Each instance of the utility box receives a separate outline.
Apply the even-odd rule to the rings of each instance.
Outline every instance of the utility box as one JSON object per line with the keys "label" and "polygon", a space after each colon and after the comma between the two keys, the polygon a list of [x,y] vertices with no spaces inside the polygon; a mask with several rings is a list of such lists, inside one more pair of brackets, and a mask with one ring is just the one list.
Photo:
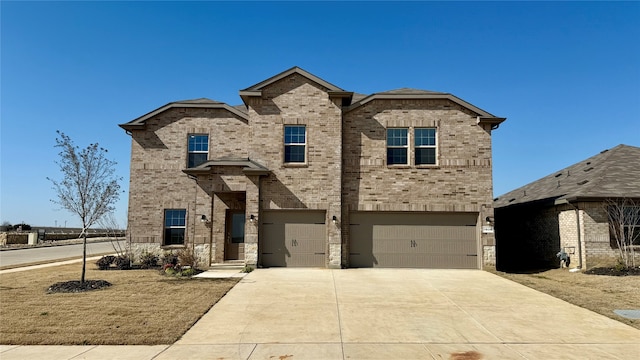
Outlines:
{"label": "utility box", "polygon": [[38,232],[29,232],[28,237],[28,245],[36,245],[38,242]]}

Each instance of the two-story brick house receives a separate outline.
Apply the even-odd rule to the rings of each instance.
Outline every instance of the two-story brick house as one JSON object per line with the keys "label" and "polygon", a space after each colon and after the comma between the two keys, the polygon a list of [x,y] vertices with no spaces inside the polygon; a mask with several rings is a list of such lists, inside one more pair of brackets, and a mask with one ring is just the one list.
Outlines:
{"label": "two-story brick house", "polygon": [[191,247],[206,265],[235,260],[253,266],[383,267],[481,268],[483,263],[494,263],[494,235],[483,225],[493,217],[492,197],[491,132],[505,119],[494,116],[450,94],[410,89],[400,89],[367,96],[346,91],[299,68],[294,67],[239,92],[244,105],[234,106],[206,99],[173,102],[120,126],[132,137],[129,213],[129,236],[134,253]]}

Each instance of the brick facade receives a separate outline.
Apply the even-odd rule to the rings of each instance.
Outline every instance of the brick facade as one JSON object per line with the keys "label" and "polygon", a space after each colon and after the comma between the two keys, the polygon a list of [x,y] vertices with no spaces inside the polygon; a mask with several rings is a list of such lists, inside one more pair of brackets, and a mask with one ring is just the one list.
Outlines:
{"label": "brick facade", "polygon": [[[352,95],[299,69],[295,68],[240,92],[246,106],[240,114],[231,107],[214,102],[177,103],[121,126],[129,131],[132,137],[129,212],[129,236],[134,249],[159,252],[173,247],[163,245],[163,209],[187,209],[185,245],[197,250],[204,264],[220,263],[225,260],[226,213],[232,210],[244,211],[248,220],[252,215],[259,219],[268,210],[323,210],[326,215],[326,266],[333,268],[348,266],[349,212],[360,210],[449,213],[462,212],[477,214],[478,248],[483,264],[495,264],[493,233],[480,234],[485,218],[493,216],[492,198],[491,129],[502,120],[446,94],[415,96],[395,95],[360,104],[350,104]],[[433,166],[386,166],[386,129],[390,127],[432,127],[437,129],[437,164]],[[188,134],[209,134],[209,160],[221,160],[205,172],[186,170]],[[302,164],[284,164],[283,138],[285,125],[304,125],[306,129],[306,161]],[[244,263],[251,266],[259,266],[260,221],[245,223]],[[265,168],[265,172],[253,174],[231,160],[252,161]],[[409,146],[409,157],[415,156],[413,146]],[[481,122],[481,116],[495,122]],[[199,221],[203,214],[208,221]]]}
{"label": "brick facade", "polygon": [[[564,204],[546,207],[521,205],[517,207],[496,208],[498,243],[498,268],[502,270],[516,270],[549,268],[558,267],[560,262],[556,254],[563,249],[571,258],[571,267],[590,268],[615,265],[621,255],[610,238],[608,218],[602,202],[577,202],[570,205]],[[636,257],[640,262],[640,254]]]}

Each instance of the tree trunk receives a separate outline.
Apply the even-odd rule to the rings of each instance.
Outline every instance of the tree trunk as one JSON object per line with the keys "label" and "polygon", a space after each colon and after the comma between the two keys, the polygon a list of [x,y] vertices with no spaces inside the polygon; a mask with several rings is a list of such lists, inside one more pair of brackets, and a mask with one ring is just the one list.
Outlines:
{"label": "tree trunk", "polygon": [[85,281],[86,265],[86,255],[87,241],[87,237],[86,232],[83,236],[83,257],[82,268],[81,279],[81,283],[84,283]]}

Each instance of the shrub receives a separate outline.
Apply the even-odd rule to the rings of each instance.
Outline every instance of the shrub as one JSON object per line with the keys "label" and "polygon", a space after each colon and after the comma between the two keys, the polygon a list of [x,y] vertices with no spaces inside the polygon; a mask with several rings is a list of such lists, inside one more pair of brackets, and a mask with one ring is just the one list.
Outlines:
{"label": "shrub", "polygon": [[100,270],[108,270],[111,266],[111,265],[116,259],[116,257],[111,255],[106,255],[108,256],[103,256],[103,257],[96,261],[96,264]]}
{"label": "shrub", "polygon": [[177,255],[176,255],[171,252],[165,252],[163,255],[163,260],[162,258],[163,266],[169,264],[173,266],[177,265],[179,260]]}
{"label": "shrub", "polygon": [[118,270],[127,270],[131,269],[131,263],[130,258],[126,255],[122,255],[115,258],[115,265]]}
{"label": "shrub", "polygon": [[197,271],[193,268],[189,268],[182,270],[181,274],[184,276],[190,277],[197,274]]}
{"label": "shrub", "polygon": [[253,271],[255,269],[251,266],[247,265],[242,269],[242,273],[249,273]]}
{"label": "shrub", "polygon": [[180,265],[185,266],[189,266],[192,268],[197,268],[198,262],[197,256],[193,250],[189,248],[187,248],[182,250],[178,253],[178,257]]}
{"label": "shrub", "polygon": [[141,266],[143,269],[147,269],[154,268],[158,265],[159,258],[157,255],[145,251],[145,252],[142,253],[140,258]]}

